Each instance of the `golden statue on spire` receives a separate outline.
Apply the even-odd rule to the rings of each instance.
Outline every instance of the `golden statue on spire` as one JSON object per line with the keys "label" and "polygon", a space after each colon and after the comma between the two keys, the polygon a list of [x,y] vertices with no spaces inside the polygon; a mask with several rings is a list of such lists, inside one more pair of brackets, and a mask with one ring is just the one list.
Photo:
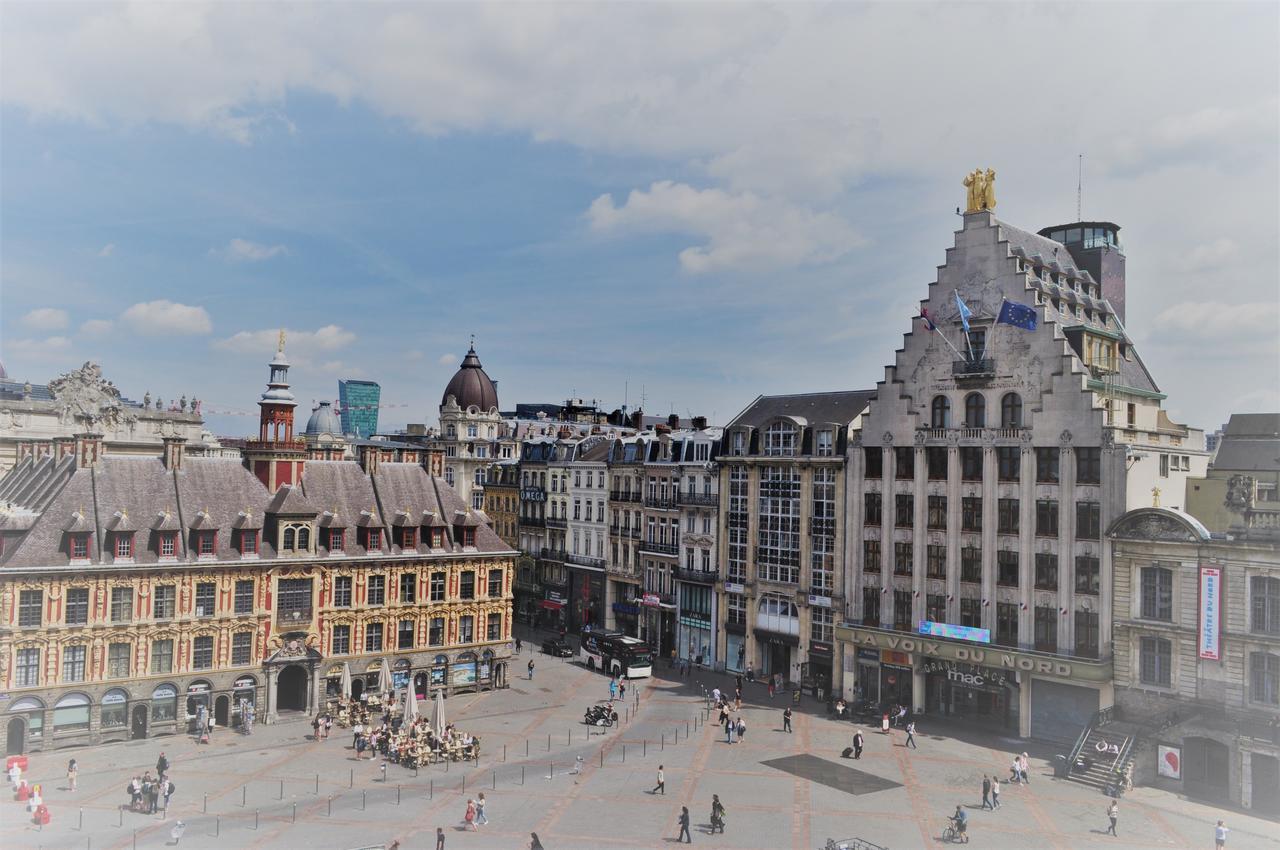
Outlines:
{"label": "golden statue on spire", "polygon": [[285,341],[286,335],[284,329],[280,329],[278,336],[278,352],[283,353],[285,348]]}
{"label": "golden statue on spire", "polygon": [[962,182],[967,191],[965,213],[971,213],[994,209],[996,202],[994,188],[994,183],[996,175],[994,169],[987,168],[985,172],[979,168],[967,175]]}

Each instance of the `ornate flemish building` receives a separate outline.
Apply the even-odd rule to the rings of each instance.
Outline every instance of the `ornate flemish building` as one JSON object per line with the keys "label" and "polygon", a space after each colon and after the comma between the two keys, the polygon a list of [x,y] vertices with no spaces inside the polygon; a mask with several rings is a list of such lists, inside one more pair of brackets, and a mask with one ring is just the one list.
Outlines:
{"label": "ornate flemish building", "polygon": [[517,458],[516,442],[508,436],[506,425],[499,411],[496,384],[485,372],[472,344],[459,368],[445,389],[439,410],[440,426],[439,441],[444,451],[444,476],[449,485],[455,488],[467,504],[478,510],[484,508],[484,488],[488,467],[497,460]]}
{"label": "ornate flemish building", "polygon": [[57,453],[56,442],[70,442],[75,433],[90,431],[103,435],[103,449],[108,454],[157,455],[165,437],[181,437],[187,440],[187,454],[219,454],[221,446],[203,427],[199,399],[174,399],[166,405],[159,398],[153,403],[149,392],[140,403],[124,398],[114,384],[104,378],[98,364],[86,362],[82,367],[62,375],[44,386],[10,381],[0,366],[0,474],[4,473],[29,454],[41,457]]}
{"label": "ornate flemish building", "polygon": [[[182,436],[165,437],[161,458],[106,454],[101,434],[84,431],[49,455],[27,454],[0,482],[0,688],[7,697],[0,707],[9,753],[181,732],[201,704],[208,707],[218,725],[233,724],[248,701],[269,721],[286,711],[315,711],[337,692],[344,663],[350,667],[355,691],[412,686],[418,694],[506,686],[511,626],[511,584],[515,554],[439,476],[439,456],[427,450],[362,445],[358,460],[323,459],[335,447],[296,438],[282,341],[263,400],[259,439],[247,441],[243,459],[188,456]],[[382,680],[385,663],[394,682]]]}

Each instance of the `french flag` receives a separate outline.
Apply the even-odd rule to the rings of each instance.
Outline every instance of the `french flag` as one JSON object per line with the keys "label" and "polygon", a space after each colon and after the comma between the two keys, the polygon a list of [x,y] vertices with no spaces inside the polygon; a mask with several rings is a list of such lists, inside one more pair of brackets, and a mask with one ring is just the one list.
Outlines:
{"label": "french flag", "polygon": [[920,318],[924,321],[931,332],[936,332],[938,329],[935,323],[929,315],[927,308],[922,308]]}

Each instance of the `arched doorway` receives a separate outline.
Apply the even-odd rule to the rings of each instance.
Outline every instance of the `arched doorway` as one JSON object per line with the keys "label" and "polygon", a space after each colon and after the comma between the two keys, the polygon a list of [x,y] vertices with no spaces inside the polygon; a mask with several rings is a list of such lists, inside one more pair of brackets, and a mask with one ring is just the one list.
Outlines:
{"label": "arched doorway", "polygon": [[305,669],[297,665],[289,665],[279,672],[277,684],[277,711],[307,711],[307,684],[308,676]]}
{"label": "arched doorway", "polygon": [[25,735],[26,725],[23,717],[13,717],[8,721],[7,728],[6,755],[22,755],[25,750]]}
{"label": "arched doorway", "polygon": [[215,723],[218,727],[225,728],[229,727],[230,723],[230,698],[226,695],[221,695],[216,697],[214,715]]}
{"label": "arched doorway", "polygon": [[363,677],[353,677],[351,684],[351,699],[358,702],[365,689]]}
{"label": "arched doorway", "polygon": [[132,714],[130,734],[130,738],[134,740],[144,739],[147,735],[148,713],[146,704],[140,704],[133,707]]}
{"label": "arched doorway", "polygon": [[1212,739],[1199,737],[1189,737],[1184,740],[1183,769],[1184,788],[1189,796],[1212,801],[1226,800],[1229,784],[1229,751],[1227,745]]}
{"label": "arched doorway", "polygon": [[427,699],[429,695],[428,692],[428,674],[425,672],[420,672],[415,675],[414,682],[414,688],[416,697],[420,699]]}

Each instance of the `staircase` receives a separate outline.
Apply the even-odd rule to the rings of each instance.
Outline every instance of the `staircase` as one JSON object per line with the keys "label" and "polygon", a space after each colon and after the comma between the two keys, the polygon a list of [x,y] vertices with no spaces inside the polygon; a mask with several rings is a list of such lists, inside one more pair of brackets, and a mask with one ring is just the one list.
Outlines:
{"label": "staircase", "polygon": [[1108,787],[1117,781],[1130,757],[1135,737],[1113,728],[1090,726],[1071,755],[1070,779],[1106,791]]}

